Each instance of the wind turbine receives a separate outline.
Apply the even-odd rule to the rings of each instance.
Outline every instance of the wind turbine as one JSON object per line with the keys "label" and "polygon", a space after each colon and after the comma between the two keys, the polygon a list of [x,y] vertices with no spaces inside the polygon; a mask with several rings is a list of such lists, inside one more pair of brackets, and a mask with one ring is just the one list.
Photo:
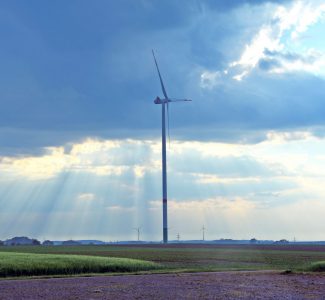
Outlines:
{"label": "wind turbine", "polygon": [[202,238],[203,236],[203,239],[201,240],[205,241],[205,231],[206,229],[204,225],[203,226],[201,229],[203,234]]}
{"label": "wind turbine", "polygon": [[140,240],[140,231],[141,227],[135,227],[137,228],[132,228],[137,231],[137,237],[139,243]]}
{"label": "wind turbine", "polygon": [[175,102],[192,101],[188,99],[172,99],[168,97],[165,89],[156,58],[153,49],[152,51],[153,57],[155,62],[164,98],[162,99],[157,96],[153,103],[162,105],[162,191],[163,213],[163,243],[168,243],[168,237],[167,214],[167,177],[166,144],[166,119],[165,108],[167,105],[168,128],[168,136],[169,134],[169,102]]}

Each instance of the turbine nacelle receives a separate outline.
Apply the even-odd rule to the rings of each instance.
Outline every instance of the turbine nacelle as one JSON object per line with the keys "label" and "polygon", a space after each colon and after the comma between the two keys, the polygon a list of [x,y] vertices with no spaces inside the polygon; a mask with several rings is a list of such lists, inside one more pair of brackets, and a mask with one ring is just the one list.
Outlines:
{"label": "turbine nacelle", "polygon": [[154,101],[155,104],[161,104],[169,102],[171,102],[171,100],[167,99],[161,99],[161,98],[157,96],[155,100]]}

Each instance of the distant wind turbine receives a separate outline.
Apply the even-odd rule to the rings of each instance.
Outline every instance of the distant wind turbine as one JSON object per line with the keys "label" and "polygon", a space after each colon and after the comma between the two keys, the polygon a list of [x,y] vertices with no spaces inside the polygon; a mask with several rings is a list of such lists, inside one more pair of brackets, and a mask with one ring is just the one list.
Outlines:
{"label": "distant wind turbine", "polygon": [[152,51],[153,57],[155,62],[164,98],[162,99],[157,96],[153,103],[162,105],[162,189],[163,195],[162,199],[163,203],[163,242],[168,244],[168,236],[167,215],[167,177],[166,154],[166,125],[165,106],[167,105],[168,136],[169,134],[169,102],[192,101],[188,99],[172,99],[168,97],[165,89],[156,58],[153,49]]}
{"label": "distant wind turbine", "polygon": [[140,240],[140,231],[141,227],[135,227],[137,228],[132,228],[137,231],[137,239],[139,243]]}
{"label": "distant wind turbine", "polygon": [[206,229],[204,225],[203,225],[202,229],[201,229],[203,234],[202,239],[204,242],[205,240],[205,231]]}

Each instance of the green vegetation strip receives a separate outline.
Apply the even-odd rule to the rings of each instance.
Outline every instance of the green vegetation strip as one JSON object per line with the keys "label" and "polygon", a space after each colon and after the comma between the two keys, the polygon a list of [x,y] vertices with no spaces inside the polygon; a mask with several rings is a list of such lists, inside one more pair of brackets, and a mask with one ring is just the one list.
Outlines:
{"label": "green vegetation strip", "polygon": [[310,267],[309,266],[308,271],[317,272],[325,272],[325,261],[320,261],[312,263]]}
{"label": "green vegetation strip", "polygon": [[133,272],[153,270],[158,269],[162,269],[161,265],[152,262],[134,259],[121,258],[101,257],[81,255],[65,255],[41,254],[0,252],[0,277],[23,276],[59,275],[65,275],[87,273],[129,272]]}

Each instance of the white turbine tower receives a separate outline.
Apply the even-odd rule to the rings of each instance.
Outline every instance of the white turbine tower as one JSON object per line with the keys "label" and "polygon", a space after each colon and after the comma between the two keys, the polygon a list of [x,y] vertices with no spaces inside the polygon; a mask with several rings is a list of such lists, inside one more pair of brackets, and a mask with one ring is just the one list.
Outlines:
{"label": "white turbine tower", "polygon": [[169,102],[192,101],[188,99],[172,99],[168,97],[165,89],[161,75],[159,69],[153,50],[152,52],[155,63],[159,77],[160,82],[162,90],[164,97],[165,98],[161,99],[157,96],[157,97],[154,101],[155,104],[162,104],[162,189],[163,215],[163,242],[168,244],[168,236],[167,215],[167,175],[166,152],[166,122],[165,106],[167,105],[168,129],[168,135],[169,133]]}

